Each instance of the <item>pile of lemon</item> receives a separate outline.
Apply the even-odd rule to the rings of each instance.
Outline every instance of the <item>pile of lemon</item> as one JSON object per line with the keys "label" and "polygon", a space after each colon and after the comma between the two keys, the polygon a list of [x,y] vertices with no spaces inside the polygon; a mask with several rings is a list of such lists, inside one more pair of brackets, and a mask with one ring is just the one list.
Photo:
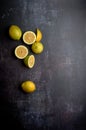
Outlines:
{"label": "pile of lemon", "polygon": [[[36,31],[36,33],[32,32],[34,31],[29,30],[23,33],[22,32],[21,28],[19,26],[15,25],[11,25],[9,28],[9,35],[11,39],[16,40],[20,40],[22,37],[23,42],[31,47],[32,52],[36,54],[39,54],[43,52],[44,48],[44,46],[41,41],[42,39],[42,34],[41,30],[37,28]],[[33,68],[35,64],[35,58],[34,54],[31,53],[31,55],[29,49],[24,45],[20,44],[22,45],[19,45],[16,47],[14,51],[15,55],[18,59],[23,59],[25,65],[29,68]],[[36,90],[36,86],[34,82],[30,81],[26,81],[21,84],[22,89],[26,92],[32,92]]]}

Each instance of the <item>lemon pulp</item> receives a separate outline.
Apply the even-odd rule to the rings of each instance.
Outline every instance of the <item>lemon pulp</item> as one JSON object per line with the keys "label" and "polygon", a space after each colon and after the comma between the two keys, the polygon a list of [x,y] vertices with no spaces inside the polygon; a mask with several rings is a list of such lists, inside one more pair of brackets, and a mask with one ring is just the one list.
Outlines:
{"label": "lemon pulp", "polygon": [[33,43],[31,48],[34,53],[39,54],[43,52],[44,47],[42,43],[40,42],[35,42],[34,45]]}
{"label": "lemon pulp", "polygon": [[28,54],[28,50],[27,47],[24,46],[24,45],[20,45],[16,47],[15,50],[15,56],[20,59],[24,59]]}
{"label": "lemon pulp", "polygon": [[24,60],[25,65],[30,68],[34,68],[33,67],[35,63],[35,59],[34,55],[30,55],[26,56],[26,58]]}
{"label": "lemon pulp", "polygon": [[35,33],[31,31],[28,31],[23,34],[23,39],[24,43],[28,44],[29,45],[33,44],[36,40],[36,34]]}

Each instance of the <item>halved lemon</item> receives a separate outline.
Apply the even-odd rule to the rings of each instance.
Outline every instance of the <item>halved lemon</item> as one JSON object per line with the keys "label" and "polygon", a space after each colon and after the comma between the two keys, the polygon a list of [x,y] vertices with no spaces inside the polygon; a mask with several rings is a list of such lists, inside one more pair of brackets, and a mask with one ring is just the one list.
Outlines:
{"label": "halved lemon", "polygon": [[24,46],[24,45],[20,45],[16,47],[15,50],[15,56],[19,59],[24,59],[28,54],[29,53],[27,47]]}
{"label": "halved lemon", "polygon": [[30,31],[26,31],[23,35],[23,39],[24,43],[25,43],[29,45],[33,44],[36,40],[36,34],[34,32]]}
{"label": "halved lemon", "polygon": [[42,37],[42,34],[41,30],[37,28],[36,40],[37,42],[41,41]]}
{"label": "halved lemon", "polygon": [[26,56],[26,58],[24,60],[25,65],[30,68],[34,68],[33,67],[35,63],[35,59],[34,55],[30,55]]}

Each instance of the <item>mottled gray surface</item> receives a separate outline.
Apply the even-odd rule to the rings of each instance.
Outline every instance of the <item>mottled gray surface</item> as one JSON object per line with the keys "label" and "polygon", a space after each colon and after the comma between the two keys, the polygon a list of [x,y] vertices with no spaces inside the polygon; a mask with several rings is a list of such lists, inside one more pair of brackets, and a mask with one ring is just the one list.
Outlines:
{"label": "mottled gray surface", "polygon": [[[86,130],[86,95],[86,4],[85,0],[24,0],[14,0],[16,1],[9,0],[8,2],[5,0],[1,0],[0,3],[0,99],[1,103],[0,108],[0,113],[1,127],[5,128],[5,125],[8,129],[35,130]],[[41,29],[43,33],[43,37],[42,41],[44,45],[44,52],[39,55],[35,55],[36,59],[36,63],[33,69],[29,69],[24,66],[23,61],[17,59],[14,55],[14,49],[17,45],[24,44],[22,40],[18,41],[13,41],[9,38],[8,33],[8,27],[12,24],[16,24],[21,27],[23,32],[30,30],[34,31],[37,27]],[[27,94],[23,93],[20,89],[20,84],[26,80],[31,80],[35,82],[37,86],[37,90],[31,94]]]}

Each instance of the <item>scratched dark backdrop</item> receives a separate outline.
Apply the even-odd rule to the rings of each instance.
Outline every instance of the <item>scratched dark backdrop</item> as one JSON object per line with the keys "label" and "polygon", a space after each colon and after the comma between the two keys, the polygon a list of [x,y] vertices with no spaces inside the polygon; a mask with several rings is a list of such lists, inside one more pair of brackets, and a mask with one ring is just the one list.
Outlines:
{"label": "scratched dark backdrop", "polygon": [[[0,126],[2,130],[6,127],[7,129],[35,130],[86,130],[86,1],[84,0],[23,0],[10,0],[8,1],[4,0],[0,0]],[[43,37],[42,42],[44,45],[44,52],[39,55],[35,55],[36,59],[36,63],[33,69],[29,69],[24,66],[23,61],[17,59],[14,55],[14,48],[18,45],[23,44],[22,40],[18,41],[14,41],[9,38],[8,33],[8,29],[11,24],[19,25],[23,32],[30,30],[34,31],[37,27],[40,28],[43,33]],[[37,86],[37,90],[31,94],[24,94],[19,88],[21,83],[26,80],[31,80],[35,82]]]}

